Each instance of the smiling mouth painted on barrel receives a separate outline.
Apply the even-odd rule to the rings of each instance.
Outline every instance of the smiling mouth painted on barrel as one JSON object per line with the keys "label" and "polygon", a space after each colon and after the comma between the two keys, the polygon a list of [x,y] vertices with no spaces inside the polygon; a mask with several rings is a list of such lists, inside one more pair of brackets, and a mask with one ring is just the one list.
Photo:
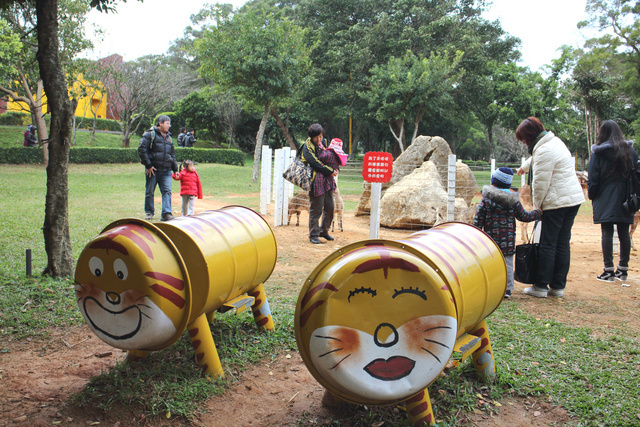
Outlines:
{"label": "smiling mouth painted on barrel", "polygon": [[[142,316],[146,316],[136,304],[125,308],[119,311],[110,310],[103,306],[98,300],[93,297],[86,297],[83,303],[83,308],[87,318],[93,328],[97,331],[114,340],[123,340],[128,339],[136,335],[140,330],[142,323]],[[118,322],[118,318],[125,320],[126,316],[126,331],[115,331],[115,329],[121,329],[122,322]],[[133,316],[134,320],[137,316],[137,321],[130,321]],[[131,317],[131,311],[135,311]]]}

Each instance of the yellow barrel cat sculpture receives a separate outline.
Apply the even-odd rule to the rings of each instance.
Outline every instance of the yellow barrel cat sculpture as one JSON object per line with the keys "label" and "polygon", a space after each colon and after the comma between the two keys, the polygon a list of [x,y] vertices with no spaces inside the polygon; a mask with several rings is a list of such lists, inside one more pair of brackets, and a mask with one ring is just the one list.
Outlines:
{"label": "yellow barrel cat sculpture", "polygon": [[327,257],[315,268],[304,284],[296,306],[295,329],[297,344],[304,362],[314,377],[334,397],[357,404],[381,405],[405,402],[411,423],[415,425],[434,422],[427,386],[437,378],[456,350],[463,359],[471,355],[478,371],[485,377],[493,377],[496,372],[485,318],[498,307],[505,293],[507,281],[506,265],[500,249],[491,238],[482,231],[468,224],[450,222],[396,241],[379,239],[361,241],[345,246]]}
{"label": "yellow barrel cat sculpture", "polygon": [[215,311],[234,309],[239,312],[250,306],[257,325],[268,330],[275,330],[263,284],[273,272],[277,257],[277,248],[273,231],[262,217],[250,209],[239,206],[229,206],[219,210],[203,212],[197,215],[154,224],[143,220],[131,218],[118,220],[107,226],[102,233],[86,245],[78,260],[75,273],[75,288],[78,307],[89,326],[100,339],[114,347],[127,350],[129,359],[143,358],[151,351],[165,348],[173,344],[188,329],[198,362],[211,376],[222,377],[223,372],[209,326]]}

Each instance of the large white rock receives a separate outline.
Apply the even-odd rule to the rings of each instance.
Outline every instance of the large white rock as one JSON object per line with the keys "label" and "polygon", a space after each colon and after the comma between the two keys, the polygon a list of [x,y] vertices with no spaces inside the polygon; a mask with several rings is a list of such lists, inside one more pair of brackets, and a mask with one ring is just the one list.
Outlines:
{"label": "large white rock", "polygon": [[[448,157],[451,153],[449,145],[442,137],[418,136],[413,142],[403,153],[394,160],[392,175],[390,182],[382,184],[382,196],[392,186],[417,169],[421,167],[424,162],[430,160],[437,165],[438,171],[442,182],[447,182],[447,173]],[[356,216],[367,215],[370,211],[370,183],[364,182],[364,190],[360,198],[359,204],[356,210]]]}
{"label": "large white rock", "polygon": [[[421,166],[387,189],[381,200],[380,225],[393,228],[418,228],[429,227],[446,220],[447,204],[448,197],[447,191],[440,178],[440,173],[435,163],[431,161],[426,161]],[[470,209],[464,199],[457,197],[455,201],[454,220],[469,221]]]}

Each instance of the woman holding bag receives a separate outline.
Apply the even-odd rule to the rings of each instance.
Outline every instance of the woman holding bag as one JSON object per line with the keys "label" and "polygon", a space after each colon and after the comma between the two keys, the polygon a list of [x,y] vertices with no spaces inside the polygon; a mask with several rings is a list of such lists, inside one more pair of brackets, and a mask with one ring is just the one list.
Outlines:
{"label": "woman holding bag", "polygon": [[519,175],[529,172],[531,177],[531,188],[533,208],[542,210],[541,230],[539,252],[539,269],[536,284],[523,290],[528,295],[541,298],[549,296],[559,297],[563,296],[571,260],[570,251],[571,230],[581,203],[585,200],[583,192],[576,175],[574,163],[570,153],[564,142],[551,132],[546,130],[540,120],[534,117],[529,117],[520,123],[516,131],[516,138],[527,146],[531,156],[530,161],[517,170]]}
{"label": "woman holding bag", "polygon": [[[627,194],[629,175],[632,171],[632,166],[638,162],[638,156],[634,149],[632,141],[625,141],[621,129],[615,121],[605,120],[600,127],[596,144],[591,147],[592,154],[589,162],[588,175],[588,196],[593,202],[593,222],[601,225],[601,241],[604,264],[604,272],[597,276],[597,280],[605,282],[626,281],[630,254],[631,239],[629,229],[634,220],[634,213],[625,213],[622,206]],[[620,246],[620,256],[618,266],[614,269],[613,256],[613,236],[614,224],[617,230]]]}
{"label": "woman holding bag", "polygon": [[[334,177],[338,175],[339,160],[334,151],[328,151],[324,144],[324,130],[321,125],[316,123],[311,125],[308,130],[308,138],[302,149],[302,157],[305,163],[309,164],[312,170],[312,177],[311,188],[309,192],[310,207],[309,212],[309,241],[314,244],[324,243],[318,237],[322,237],[328,241],[335,240],[328,232],[333,220],[334,204],[333,194],[336,187]],[[320,225],[317,223],[321,219]]]}

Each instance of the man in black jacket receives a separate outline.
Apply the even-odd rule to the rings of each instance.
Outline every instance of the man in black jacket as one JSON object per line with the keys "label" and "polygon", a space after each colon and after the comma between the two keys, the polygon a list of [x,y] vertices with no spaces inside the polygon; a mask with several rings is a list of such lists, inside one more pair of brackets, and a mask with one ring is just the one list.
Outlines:
{"label": "man in black jacket", "polygon": [[194,133],[194,129],[190,128],[186,135],[184,139],[184,146],[187,147],[193,147],[193,146],[197,140],[196,139]]}
{"label": "man in black jacket", "polygon": [[172,172],[176,172],[178,168],[175,156],[175,149],[169,131],[171,123],[169,117],[165,115],[160,115],[157,119],[156,126],[144,133],[140,141],[138,152],[141,163],[145,166],[146,186],[144,207],[146,215],[145,220],[151,220],[154,215],[154,196],[156,185],[160,187],[162,198],[162,208],[161,221],[167,221],[173,219],[171,203],[171,194]]}

